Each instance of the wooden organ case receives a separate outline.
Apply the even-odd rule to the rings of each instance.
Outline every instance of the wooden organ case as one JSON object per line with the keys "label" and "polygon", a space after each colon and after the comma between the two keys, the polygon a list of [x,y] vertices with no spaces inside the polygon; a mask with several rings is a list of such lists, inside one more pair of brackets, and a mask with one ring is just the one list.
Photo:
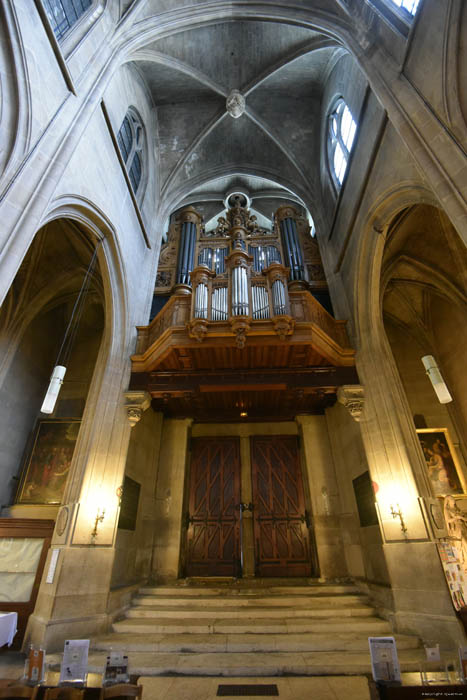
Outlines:
{"label": "wooden organ case", "polygon": [[[160,309],[148,326],[138,328],[138,345],[132,360],[131,390],[150,393],[153,409],[169,417],[191,417],[195,422],[218,423],[217,438],[196,439],[192,448],[187,502],[185,575],[192,576],[239,576],[242,570],[241,479],[240,451],[235,439],[223,436],[222,423],[294,420],[296,415],[321,413],[335,402],[339,386],[359,384],[353,356],[343,321],[336,320],[317,299],[327,291],[318,245],[311,236],[307,220],[293,205],[279,207],[270,231],[259,227],[255,218],[238,197],[214,229],[205,232],[201,215],[190,206],[180,211],[170,227],[167,243],[162,247],[155,291]],[[294,438],[281,436],[280,431],[274,436],[255,435],[250,444],[253,524],[257,576],[310,576],[319,574],[313,542],[312,515],[306,503],[298,443]]]}

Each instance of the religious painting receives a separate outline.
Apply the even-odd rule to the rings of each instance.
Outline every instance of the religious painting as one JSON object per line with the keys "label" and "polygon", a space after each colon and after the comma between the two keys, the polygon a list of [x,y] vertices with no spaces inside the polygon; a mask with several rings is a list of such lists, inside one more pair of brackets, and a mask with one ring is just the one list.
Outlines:
{"label": "religious painting", "polygon": [[74,420],[63,421],[51,420],[38,422],[35,433],[32,447],[26,460],[22,479],[17,498],[17,503],[30,504],[60,504],[65,487],[80,426],[80,421]]}
{"label": "religious painting", "polygon": [[447,428],[429,428],[425,429],[417,429],[417,434],[425,457],[429,478],[434,496],[462,494],[465,492],[465,483],[460,466],[455,453],[454,447],[449,436]]}

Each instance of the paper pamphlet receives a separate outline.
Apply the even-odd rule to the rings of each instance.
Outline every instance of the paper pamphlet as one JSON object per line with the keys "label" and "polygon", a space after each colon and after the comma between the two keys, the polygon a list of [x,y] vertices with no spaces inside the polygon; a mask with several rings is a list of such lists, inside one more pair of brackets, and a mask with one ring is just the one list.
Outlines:
{"label": "paper pamphlet", "polygon": [[69,683],[84,684],[86,680],[88,662],[89,640],[66,640],[64,648],[64,653],[61,666],[59,683]]}
{"label": "paper pamphlet", "polygon": [[120,683],[128,683],[130,679],[129,677],[128,664],[128,656],[120,652],[112,652],[107,657],[106,665],[104,670],[103,685],[110,685]]}
{"label": "paper pamphlet", "polygon": [[394,637],[368,637],[371,658],[373,679],[377,682],[401,682],[401,678],[396,646]]}
{"label": "paper pamphlet", "polygon": [[44,680],[45,664],[45,651],[42,649],[35,649],[31,646],[25,666],[25,679],[32,684],[39,683]]}

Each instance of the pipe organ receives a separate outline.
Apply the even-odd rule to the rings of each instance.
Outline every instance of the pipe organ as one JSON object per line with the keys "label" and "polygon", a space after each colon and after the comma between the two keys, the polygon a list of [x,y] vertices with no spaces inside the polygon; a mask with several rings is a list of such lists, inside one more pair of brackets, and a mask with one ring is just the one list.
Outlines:
{"label": "pipe organ", "polygon": [[252,324],[270,322],[281,339],[293,332],[294,324],[290,309],[289,290],[310,289],[310,265],[306,265],[310,244],[310,236],[304,218],[290,205],[280,207],[276,212],[274,226],[270,231],[259,228],[255,218],[237,199],[224,217],[220,217],[216,228],[208,232],[204,231],[200,214],[190,206],[183,209],[169,232],[169,242],[162,248],[155,294],[161,293],[160,286],[170,293],[191,295],[190,319],[187,325],[191,336],[202,342],[208,330],[216,332],[210,324],[228,324],[236,339],[238,348],[243,346]]}

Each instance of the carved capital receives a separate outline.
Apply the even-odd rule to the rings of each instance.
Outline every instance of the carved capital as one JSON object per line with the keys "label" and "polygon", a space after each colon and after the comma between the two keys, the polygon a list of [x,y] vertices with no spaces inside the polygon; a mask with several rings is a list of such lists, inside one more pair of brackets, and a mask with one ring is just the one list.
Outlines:
{"label": "carved capital", "polygon": [[296,219],[300,216],[295,208],[288,205],[285,205],[278,208],[275,214],[276,220],[280,222],[285,219],[289,218]]}
{"label": "carved capital", "polygon": [[196,224],[201,223],[202,217],[193,207],[189,206],[183,209],[180,213],[180,219],[182,223],[189,222]]}
{"label": "carved capital", "polygon": [[143,412],[151,405],[151,395],[145,391],[128,391],[124,393],[126,402],[125,406],[129,422],[132,428],[141,419]]}
{"label": "carved capital", "polygon": [[362,385],[343,385],[337,389],[337,398],[339,402],[345,406],[354,420],[359,421],[364,407],[364,390]]}

